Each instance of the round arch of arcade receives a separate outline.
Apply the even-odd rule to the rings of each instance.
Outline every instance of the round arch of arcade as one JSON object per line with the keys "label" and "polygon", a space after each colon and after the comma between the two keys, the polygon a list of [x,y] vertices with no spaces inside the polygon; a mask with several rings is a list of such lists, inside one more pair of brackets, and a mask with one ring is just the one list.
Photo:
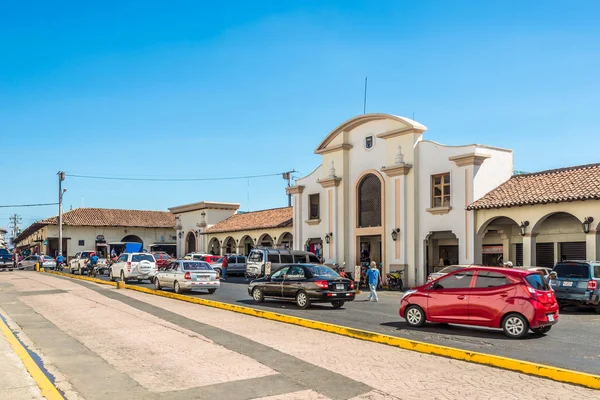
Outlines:
{"label": "round arch of arcade", "polygon": [[475,262],[487,265],[497,265],[502,262],[510,261],[517,266],[529,266],[552,267],[561,260],[600,260],[600,255],[597,236],[600,226],[600,211],[596,202],[590,201],[581,202],[560,203],[499,209],[483,210],[476,210],[477,229]]}
{"label": "round arch of arcade", "polygon": [[229,232],[217,233],[208,236],[206,243],[206,252],[217,255],[234,254],[248,255],[252,249],[259,246],[266,247],[280,247],[294,249],[293,233],[291,231],[291,227],[286,228],[280,228],[267,231],[251,231]]}

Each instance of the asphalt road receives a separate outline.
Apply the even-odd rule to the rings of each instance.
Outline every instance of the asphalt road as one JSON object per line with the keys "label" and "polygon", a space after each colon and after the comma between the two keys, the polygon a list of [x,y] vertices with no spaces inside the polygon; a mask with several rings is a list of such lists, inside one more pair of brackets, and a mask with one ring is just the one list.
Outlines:
{"label": "asphalt road", "polygon": [[[261,304],[255,303],[247,292],[247,281],[242,277],[229,277],[212,296],[204,291],[190,292],[186,294],[223,302],[282,313],[319,321],[372,331],[394,336],[457,348],[502,356],[600,375],[600,341],[596,340],[600,332],[600,315],[596,315],[593,310],[582,308],[568,308],[561,312],[560,320],[547,335],[538,335],[531,334],[522,340],[513,340],[506,338],[501,330],[441,324],[428,324],[421,328],[410,328],[398,314],[401,292],[378,291],[380,302],[366,302],[367,292],[357,296],[357,301],[347,302],[342,309],[334,309],[330,304],[316,304],[306,310],[300,310],[292,303],[268,300]],[[139,283],[129,280],[128,284],[155,287],[146,281]]]}

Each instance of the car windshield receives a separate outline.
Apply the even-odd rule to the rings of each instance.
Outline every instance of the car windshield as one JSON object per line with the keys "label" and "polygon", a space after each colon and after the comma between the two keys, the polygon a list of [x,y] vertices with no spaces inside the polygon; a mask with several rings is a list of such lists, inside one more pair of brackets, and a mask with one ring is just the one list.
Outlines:
{"label": "car windshield", "polygon": [[542,290],[546,291],[550,290],[550,288],[545,278],[543,277],[538,273],[534,273],[529,275],[525,276],[525,279],[528,284],[533,288],[537,290]]}
{"label": "car windshield", "polygon": [[204,262],[184,262],[183,265],[183,269],[186,271],[207,270],[212,270],[212,269],[208,263]]}
{"label": "car windshield", "polygon": [[307,265],[307,268],[313,276],[318,277],[335,277],[340,275],[330,268],[325,266],[311,265]]}
{"label": "car windshield", "polygon": [[89,252],[82,252],[81,257],[82,258],[89,258],[91,253]]}
{"label": "car windshield", "polygon": [[132,262],[139,262],[144,261],[155,262],[155,260],[153,256],[149,254],[135,254],[133,255],[132,256]]}
{"label": "car windshield", "polygon": [[555,266],[554,270],[559,278],[577,278],[590,279],[590,270],[589,265],[584,263],[579,263],[570,262],[566,263],[560,263]]}
{"label": "car windshield", "polygon": [[465,268],[462,266],[458,266],[454,265],[452,266],[448,266],[437,272],[439,273],[446,274]]}

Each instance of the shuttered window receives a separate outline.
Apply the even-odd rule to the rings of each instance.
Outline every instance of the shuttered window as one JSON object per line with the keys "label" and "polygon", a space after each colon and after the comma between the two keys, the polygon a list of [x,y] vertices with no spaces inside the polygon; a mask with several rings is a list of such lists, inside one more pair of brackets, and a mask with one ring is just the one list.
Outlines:
{"label": "shuttered window", "polygon": [[554,267],[554,243],[536,243],[536,266],[550,268]]}
{"label": "shuttered window", "polygon": [[560,249],[560,260],[586,260],[586,242],[562,242],[559,247]]}
{"label": "shuttered window", "polygon": [[523,266],[523,244],[521,243],[517,243],[515,246],[515,253],[516,261],[515,259],[516,265],[517,266]]}

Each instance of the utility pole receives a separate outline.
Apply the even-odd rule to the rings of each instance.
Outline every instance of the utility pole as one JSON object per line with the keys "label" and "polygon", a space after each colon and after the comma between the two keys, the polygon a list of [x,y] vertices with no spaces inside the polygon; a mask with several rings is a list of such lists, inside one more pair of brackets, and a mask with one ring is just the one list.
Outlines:
{"label": "utility pole", "polygon": [[[296,170],[292,170],[282,173],[282,175],[283,179],[288,181],[288,187],[292,186],[291,185],[292,172],[293,173],[297,172]],[[292,198],[290,193],[288,193],[288,207],[290,207],[292,206],[292,202],[291,198]]]}
{"label": "utility pole", "polygon": [[63,210],[62,205],[64,192],[66,192],[66,189],[62,190],[62,182],[65,178],[65,174],[62,170],[57,173],[58,177],[59,199],[59,212],[58,231],[59,229],[58,236],[58,251],[62,256],[63,238],[63,232],[62,228],[63,220],[62,222],[63,216]]}

